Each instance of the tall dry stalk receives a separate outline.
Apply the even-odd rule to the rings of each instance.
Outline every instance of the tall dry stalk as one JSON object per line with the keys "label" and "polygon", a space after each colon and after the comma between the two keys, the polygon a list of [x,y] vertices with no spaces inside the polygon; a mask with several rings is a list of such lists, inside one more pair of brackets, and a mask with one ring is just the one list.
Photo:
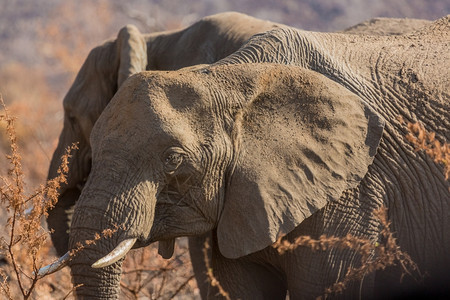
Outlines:
{"label": "tall dry stalk", "polygon": [[193,284],[195,288],[194,276],[189,266],[189,258],[187,248],[182,245],[178,244],[173,257],[167,260],[158,256],[156,244],[151,246],[135,250],[129,253],[124,263],[121,283],[121,287],[124,299],[131,299],[135,300],[144,298],[147,299],[170,299],[187,297],[192,295]]}
{"label": "tall dry stalk", "polygon": [[227,300],[231,300],[231,297],[230,297],[228,292],[223,288],[219,281],[214,275],[212,267],[211,267],[208,255],[208,251],[210,247],[209,243],[209,239],[207,239],[204,244],[203,252],[204,256],[204,261],[206,265],[208,279],[211,286],[215,288],[217,288],[219,294],[225,298]]}
{"label": "tall dry stalk", "polygon": [[[76,146],[69,147],[64,155],[56,178],[39,187],[30,195],[26,194],[24,187],[24,179],[21,162],[21,158],[15,132],[15,119],[10,116],[0,94],[0,104],[4,112],[0,117],[0,122],[6,122],[6,132],[10,146],[10,154],[6,156],[10,164],[7,176],[0,177],[3,184],[0,188],[0,203],[5,206],[8,217],[5,225],[9,236],[0,238],[0,254],[4,256],[7,262],[6,267],[0,270],[0,291],[9,299],[17,299],[17,295],[12,295],[11,283],[15,283],[24,299],[29,299],[41,279],[37,275],[37,271],[42,264],[40,258],[45,251],[48,233],[41,225],[41,217],[47,215],[47,211],[56,204],[58,197],[58,190],[61,184],[66,182],[66,175],[68,171],[68,160],[71,152]],[[15,280],[11,280],[11,276],[15,276]]]}

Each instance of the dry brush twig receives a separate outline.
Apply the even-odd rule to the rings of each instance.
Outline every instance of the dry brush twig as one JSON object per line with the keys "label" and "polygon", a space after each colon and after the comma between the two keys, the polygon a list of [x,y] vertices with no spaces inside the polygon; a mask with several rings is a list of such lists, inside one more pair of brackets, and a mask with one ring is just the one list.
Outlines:
{"label": "dry brush twig", "polygon": [[[6,206],[7,211],[9,215],[6,226],[8,229],[8,240],[1,238],[1,251],[6,257],[11,266],[11,270],[15,276],[18,288],[24,299],[29,299],[39,280],[37,273],[40,263],[38,260],[39,254],[45,245],[48,235],[45,229],[41,227],[40,218],[56,203],[57,195],[57,191],[61,183],[65,181],[65,175],[67,172],[67,161],[70,156],[70,152],[74,147],[69,148],[63,158],[63,163],[60,168],[59,176],[55,179],[48,182],[45,186],[40,186],[32,195],[26,195],[24,187],[24,179],[21,162],[21,157],[17,141],[15,129],[15,119],[11,117],[4,103],[3,99],[0,94],[0,104],[3,108],[4,114],[0,115],[0,121],[6,122],[6,131],[8,136],[10,147],[10,154],[6,156],[10,163],[10,168],[7,176],[0,177],[4,185],[0,187],[0,197],[2,204]],[[3,293],[11,300],[11,293],[10,282],[8,282],[9,275],[3,270],[0,274],[3,280],[0,286]],[[29,214],[25,213],[26,209],[31,206],[33,208]]]}
{"label": "dry brush twig", "polygon": [[158,246],[153,244],[147,247],[131,251],[124,262],[121,285],[123,297],[127,299],[140,299],[144,297],[151,299],[172,299],[177,296],[182,297],[193,292],[191,283],[194,277],[189,263],[188,250],[184,246],[179,244],[174,255],[171,259],[164,259],[157,254],[158,250]]}
{"label": "dry brush twig", "polygon": [[361,257],[361,267],[349,268],[343,279],[326,289],[323,296],[317,299],[325,298],[334,293],[342,293],[347,286],[351,281],[362,280],[366,275],[378,270],[382,270],[389,266],[400,265],[403,273],[414,277],[413,273],[418,274],[416,280],[421,280],[422,276],[417,266],[407,253],[403,252],[398,245],[390,229],[387,214],[387,209],[383,206],[378,209],[374,210],[373,214],[378,218],[381,224],[381,239],[383,243],[377,242],[373,243],[370,239],[359,238],[349,234],[343,237],[330,237],[323,235],[316,239],[314,239],[309,236],[301,236],[297,238],[292,243],[280,237],[273,246],[281,255],[288,251],[292,251],[301,246],[310,248],[314,251],[325,251],[332,248],[343,249],[352,249],[358,253]]}
{"label": "dry brush twig", "polygon": [[[49,274],[40,274],[39,269],[41,265],[39,258],[43,252],[48,251],[48,241],[49,232],[41,226],[41,220],[43,216],[48,216],[48,210],[54,207],[58,200],[61,185],[67,182],[67,177],[70,153],[79,147],[75,144],[67,148],[57,172],[57,177],[47,181],[45,185],[40,185],[30,196],[25,193],[25,186],[20,154],[15,131],[15,119],[10,115],[0,94],[0,104],[3,108],[4,114],[0,115],[0,121],[6,122],[6,130],[9,141],[11,154],[7,155],[10,165],[8,176],[0,177],[3,183],[0,187],[0,201],[6,208],[9,215],[6,226],[8,230],[8,239],[0,238],[0,253],[4,254],[10,266],[8,272],[4,269],[0,269],[0,291],[9,299],[16,299],[17,295],[12,296],[10,284],[15,284],[22,295],[23,299],[29,299],[40,281]],[[101,238],[109,238],[120,228],[116,225],[114,229],[105,229],[101,234],[96,234],[93,239],[80,244],[70,252],[70,256],[74,256],[87,245],[94,244]],[[66,299],[78,286],[73,288],[65,295]],[[8,279],[12,276],[8,273],[13,273],[15,278],[13,282]]]}

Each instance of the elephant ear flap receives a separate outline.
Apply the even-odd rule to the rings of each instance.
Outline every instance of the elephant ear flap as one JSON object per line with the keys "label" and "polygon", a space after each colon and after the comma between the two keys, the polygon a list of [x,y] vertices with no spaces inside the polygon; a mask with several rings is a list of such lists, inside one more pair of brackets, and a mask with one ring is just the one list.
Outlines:
{"label": "elephant ear flap", "polygon": [[237,158],[225,192],[225,204],[219,220],[217,231],[218,242],[221,253],[227,258],[237,258],[265,248],[275,242],[278,236],[288,233],[328,202],[340,198],[344,190],[357,186],[367,172],[368,166],[372,163],[383,132],[384,122],[363,100],[343,87],[320,74],[295,67],[277,66],[263,74],[255,97],[236,116],[233,135]]}
{"label": "elephant ear flap", "polygon": [[120,29],[117,40],[117,46],[119,53],[120,62],[118,72],[118,88],[130,76],[135,73],[145,70],[147,65],[147,45],[144,37],[134,25],[128,25]]}

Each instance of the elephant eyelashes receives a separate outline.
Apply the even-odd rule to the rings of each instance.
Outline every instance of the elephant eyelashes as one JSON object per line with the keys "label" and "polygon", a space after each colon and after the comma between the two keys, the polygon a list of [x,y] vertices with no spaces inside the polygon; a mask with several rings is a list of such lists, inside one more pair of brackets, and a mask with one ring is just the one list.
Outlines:
{"label": "elephant eyelashes", "polygon": [[170,148],[165,152],[164,159],[164,164],[165,172],[169,174],[173,174],[179,166],[183,163],[184,159],[184,154],[180,148]]}

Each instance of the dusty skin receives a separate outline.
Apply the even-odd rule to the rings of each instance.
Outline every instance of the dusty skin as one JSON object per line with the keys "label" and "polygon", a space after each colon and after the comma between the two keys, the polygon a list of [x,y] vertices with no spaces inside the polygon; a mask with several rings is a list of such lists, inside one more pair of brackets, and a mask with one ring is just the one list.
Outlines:
{"label": "dusty skin", "polygon": [[427,20],[418,19],[400,18],[374,18],[350,27],[342,31],[344,33],[354,34],[377,35],[400,35],[412,32],[431,24],[431,21]]}
{"label": "dusty skin", "polygon": [[65,188],[61,190],[61,197],[55,209],[51,211],[48,219],[49,227],[55,230],[51,238],[59,254],[64,254],[67,250],[68,230],[74,205],[89,174],[91,159],[91,152],[89,140],[92,127],[101,113],[124,80],[134,73],[145,70],[171,70],[196,64],[212,63],[230,54],[236,50],[255,33],[261,32],[274,28],[277,24],[257,19],[238,13],[224,13],[204,18],[184,30],[147,34],[141,34],[136,27],[130,25],[123,28],[119,33],[117,38],[106,42],[92,50],[80,70],[73,84],[64,99],[64,127],[61,133],[58,146],[54,153],[49,170],[48,179],[56,177],[60,159],[67,146],[77,142],[79,149],[74,155],[68,177],[68,183]]}
{"label": "dusty skin", "polygon": [[[133,26],[124,27],[119,33],[116,39],[108,41],[91,51],[72,86],[64,99],[65,117],[64,126],[58,146],[54,153],[49,172],[48,179],[55,177],[59,159],[65,148],[77,141],[79,149],[72,158],[68,184],[62,189],[58,204],[49,214],[48,223],[53,230],[52,239],[58,253],[62,255],[67,251],[68,235],[74,205],[79,196],[90,171],[91,150],[89,141],[91,128],[117,89],[126,78],[133,73],[147,69],[169,70],[200,63],[211,63],[226,56],[236,50],[252,35],[281,25],[253,18],[242,14],[230,12],[207,17],[185,29],[174,31],[142,34]],[[354,34],[396,34],[413,30],[423,26],[423,20],[385,19],[379,19],[365,22],[350,29]],[[202,294],[205,298],[207,287],[202,249],[205,238],[190,238],[189,241],[192,260]],[[161,242],[160,253],[166,257],[170,256],[173,246],[172,241]]]}
{"label": "dusty skin", "polygon": [[373,209],[385,204],[400,245],[429,276],[423,287],[407,276],[401,284],[397,267],[371,274],[344,290],[344,298],[400,296],[421,292],[442,292],[448,282],[450,238],[445,233],[449,227],[450,199],[442,168],[424,154],[417,154],[404,138],[405,132],[397,117],[420,121],[442,141],[449,138],[449,17],[445,17],[417,31],[403,36],[366,36],[308,32],[285,27],[254,36],[244,47],[214,65],[177,71],[139,73],[125,82],[94,126],[92,134],[92,170],[74,213],[70,237],[70,248],[115,223],[124,224],[126,230],[120,230],[109,240],[87,248],[84,255],[75,257],[71,264],[74,283],[85,285],[76,292],[80,298],[117,298],[122,260],[104,268],[92,270],[91,265],[124,240],[138,238],[136,246],[143,246],[155,241],[200,234],[214,230],[212,265],[220,282],[233,299],[282,299],[288,290],[292,299],[316,298],[358,261],[351,250],[312,251],[303,247],[281,257],[270,245],[284,232],[289,240],[300,235],[353,235],[379,242],[379,223],[373,215]]}

